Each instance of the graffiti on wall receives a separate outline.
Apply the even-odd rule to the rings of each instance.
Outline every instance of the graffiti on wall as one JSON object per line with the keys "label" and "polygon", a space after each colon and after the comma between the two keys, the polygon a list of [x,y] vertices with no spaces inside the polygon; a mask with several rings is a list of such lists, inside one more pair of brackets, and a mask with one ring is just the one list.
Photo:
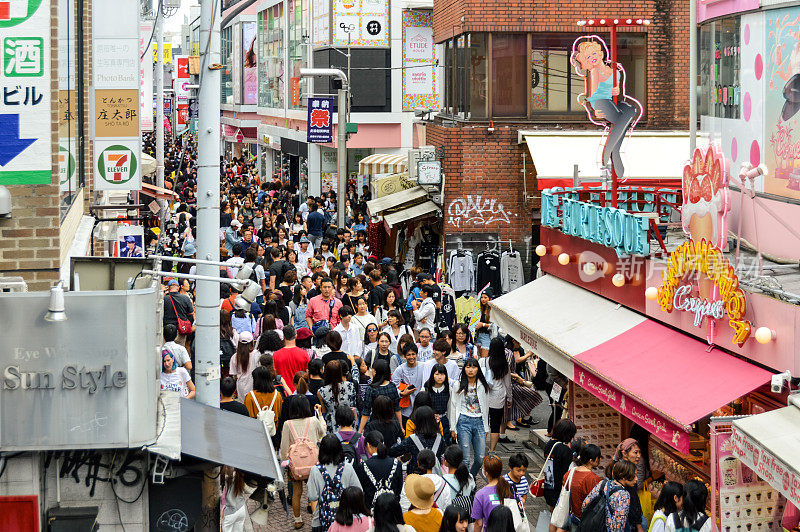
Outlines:
{"label": "graffiti on wall", "polygon": [[62,478],[71,478],[77,483],[83,483],[89,490],[89,496],[94,498],[97,482],[117,482],[126,487],[138,486],[141,482],[146,482],[147,470],[146,458],[144,454],[131,452],[112,453],[87,450],[89,451],[64,451],[48,452],[45,461],[45,468],[49,467],[52,460],[61,460],[57,474]]}
{"label": "graffiti on wall", "polygon": [[481,195],[466,195],[465,197],[453,199],[448,206],[447,213],[453,226],[457,228],[464,226],[488,226],[492,224],[502,225],[503,224],[511,225],[511,218],[518,215],[510,211],[500,202],[495,198],[486,198]]}

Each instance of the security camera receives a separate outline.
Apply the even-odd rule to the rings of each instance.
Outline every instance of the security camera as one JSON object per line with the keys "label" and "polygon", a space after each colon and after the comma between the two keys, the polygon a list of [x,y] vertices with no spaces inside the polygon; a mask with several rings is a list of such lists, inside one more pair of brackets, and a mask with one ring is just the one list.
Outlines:
{"label": "security camera", "polygon": [[788,369],[786,372],[772,376],[771,381],[771,391],[774,393],[781,393],[783,388],[784,382],[788,383],[791,379],[791,373]]}
{"label": "security camera", "polygon": [[11,196],[7,188],[3,186],[0,186],[0,218],[10,218],[12,210]]}

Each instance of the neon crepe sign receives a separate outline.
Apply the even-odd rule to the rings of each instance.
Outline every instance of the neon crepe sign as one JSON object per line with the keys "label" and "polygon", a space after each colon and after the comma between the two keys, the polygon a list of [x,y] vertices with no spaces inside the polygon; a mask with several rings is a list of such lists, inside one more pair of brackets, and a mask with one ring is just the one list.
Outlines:
{"label": "neon crepe sign", "polygon": [[667,312],[678,310],[694,313],[694,326],[701,326],[705,318],[709,318],[709,342],[714,343],[714,321],[727,316],[729,325],[734,331],[732,342],[742,347],[751,334],[752,323],[743,319],[746,309],[746,301],[734,269],[725,258],[720,248],[727,235],[726,217],[729,207],[728,170],[725,158],[716,147],[709,147],[704,151],[700,149],[695,150],[692,160],[684,167],[683,182],[683,203],[681,212],[683,229],[690,238],[671,253],[663,278],[663,285],[658,289],[657,300],[661,308]]}

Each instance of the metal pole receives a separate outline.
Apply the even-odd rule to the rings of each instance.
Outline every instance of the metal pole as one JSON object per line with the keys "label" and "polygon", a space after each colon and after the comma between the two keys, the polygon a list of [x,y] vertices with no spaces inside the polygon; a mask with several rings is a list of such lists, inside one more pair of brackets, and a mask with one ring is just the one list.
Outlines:
{"label": "metal pole", "polygon": [[[157,98],[156,105],[157,109],[156,124],[156,185],[160,187],[164,188],[164,106],[163,73],[164,69],[163,60],[163,14],[160,8],[162,3],[158,2],[157,7],[159,10],[156,14],[156,36],[157,50],[156,73],[156,90]],[[163,228],[164,217],[166,210],[166,204],[163,199],[159,199],[158,204],[160,209],[159,216]]]}
{"label": "metal pole", "polygon": [[690,2],[689,15],[690,19],[689,24],[689,88],[690,92],[689,97],[689,159],[693,156],[694,151],[696,147],[697,123],[697,21],[696,2]]}
{"label": "metal pole", "polygon": [[[220,4],[213,0],[202,0],[200,23],[200,67],[198,101],[199,107],[198,134],[197,255],[200,259],[218,262],[219,258],[220,146],[221,84],[220,57],[220,14],[213,9]],[[196,287],[195,374],[196,398],[199,402],[219,408],[220,359],[219,354],[219,286],[216,281],[197,280]],[[206,532],[219,531],[219,474],[207,469],[203,474],[201,506],[201,518],[198,523],[198,530]],[[218,278],[218,266],[197,264],[197,274]]]}
{"label": "metal pole", "polygon": [[[612,78],[613,87],[617,88],[617,39],[616,26],[612,25],[610,28],[611,42],[611,48]],[[617,189],[618,179],[617,170],[611,162],[612,172],[612,206],[617,209]],[[616,105],[618,97],[614,94],[613,100]]]}
{"label": "metal pole", "polygon": [[346,145],[347,141],[346,128],[348,111],[347,106],[349,90],[349,77],[347,82],[343,82],[342,88],[338,90],[338,125],[337,129],[338,137],[338,151],[337,155],[338,161],[337,211],[337,227],[342,228],[345,226],[345,202],[347,186],[347,156]]}
{"label": "metal pole", "polygon": [[[220,148],[220,71],[212,66],[220,64],[220,39],[219,18],[213,11],[214,0],[203,0],[201,6],[200,46],[201,62],[199,97],[198,152],[197,239],[198,258],[219,263],[219,211],[220,177],[219,170]],[[199,402],[219,407],[219,377],[220,365],[218,344],[219,330],[219,291],[217,283],[200,280],[197,284],[196,357],[196,395]],[[206,264],[198,264],[197,274],[212,277],[218,277],[218,267]]]}

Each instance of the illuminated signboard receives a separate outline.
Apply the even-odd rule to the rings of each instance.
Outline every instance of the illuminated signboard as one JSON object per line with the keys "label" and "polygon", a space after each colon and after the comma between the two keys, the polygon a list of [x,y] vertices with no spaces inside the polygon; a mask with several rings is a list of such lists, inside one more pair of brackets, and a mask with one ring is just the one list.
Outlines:
{"label": "illuminated signboard", "polygon": [[729,209],[728,170],[725,158],[716,147],[695,150],[692,160],[684,168],[683,183],[682,227],[690,239],[671,253],[666,270],[663,274],[663,284],[658,290],[657,300],[661,308],[668,313],[677,310],[694,313],[694,325],[700,327],[707,317],[709,324],[708,342],[713,344],[715,320],[726,318],[734,332],[732,342],[742,347],[750,335],[752,326],[750,321],[743,319],[746,309],[746,302],[734,269],[725,258],[721,249],[727,236],[726,216]]}

